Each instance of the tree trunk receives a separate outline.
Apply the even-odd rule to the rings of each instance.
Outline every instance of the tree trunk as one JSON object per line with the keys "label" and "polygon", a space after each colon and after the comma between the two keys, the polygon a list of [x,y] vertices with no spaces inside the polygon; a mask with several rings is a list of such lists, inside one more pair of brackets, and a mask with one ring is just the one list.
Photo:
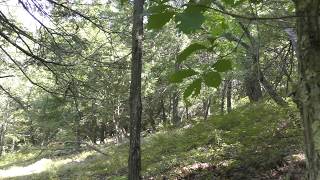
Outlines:
{"label": "tree trunk", "polygon": [[204,107],[204,120],[206,121],[208,118],[210,111],[211,104],[212,100],[212,96],[211,94],[208,98],[208,99],[205,100]]}
{"label": "tree trunk", "polygon": [[94,99],[92,102],[92,114],[90,126],[90,136],[92,143],[96,144],[98,135],[98,131],[97,118],[97,109],[96,102]]}
{"label": "tree trunk", "polygon": [[230,79],[228,79],[227,83],[226,81],[227,85],[227,96],[226,94],[227,98],[227,112],[230,113],[232,109],[232,100],[231,102],[232,98],[232,80]]}
{"label": "tree trunk", "polygon": [[4,142],[5,135],[6,127],[5,123],[4,123],[0,125],[0,156],[2,156],[3,151],[4,147],[5,143],[4,145],[5,141]]}
{"label": "tree trunk", "polygon": [[27,118],[29,119],[29,124],[30,122],[29,127],[30,140],[31,144],[35,146],[36,145],[36,141],[34,133],[34,127],[32,119],[29,117],[29,114]]}
{"label": "tree trunk", "polygon": [[152,129],[154,132],[156,129],[156,124],[154,116],[154,111],[152,107],[151,106],[148,113],[149,115],[149,122]]}
{"label": "tree trunk", "polygon": [[80,131],[80,123],[82,119],[83,115],[80,109],[78,100],[76,96],[74,96],[74,100],[75,106],[77,112],[77,116],[74,121],[75,125],[74,124],[75,132],[75,137],[76,145],[75,147],[78,152],[80,149],[81,144]]}
{"label": "tree trunk", "polygon": [[172,110],[173,104],[172,106],[173,102],[172,104],[173,97],[172,99],[172,95],[170,92],[169,101],[168,114],[168,119],[172,119],[172,112],[171,114]]}
{"label": "tree trunk", "polygon": [[165,104],[163,99],[161,99],[161,103],[162,115],[162,121],[165,126],[167,123],[167,118],[165,110]]}
{"label": "tree trunk", "polygon": [[[255,102],[259,101],[262,97],[261,85],[260,84],[259,79],[260,73],[259,75],[259,70],[257,62],[259,60],[255,60],[252,62],[246,62],[246,64],[249,63],[251,64],[246,67],[250,70],[249,71],[245,76],[245,84],[246,94],[251,102]],[[253,57],[253,59],[256,59],[256,57]],[[248,53],[250,53],[249,51]]]}
{"label": "tree trunk", "polygon": [[106,137],[106,126],[104,122],[101,122],[100,124],[99,131],[99,135],[100,143],[104,143],[104,141]]}
{"label": "tree trunk", "polygon": [[[172,120],[173,125],[178,126],[180,123],[181,118],[179,116],[179,106],[178,108],[179,103],[180,95],[178,91],[176,85],[174,88],[174,91],[172,95],[172,117],[171,122]],[[175,63],[175,71],[178,71],[180,69],[180,65],[177,63]]]}
{"label": "tree trunk", "polygon": [[141,158],[140,143],[141,121],[142,112],[141,93],[141,82],[142,60],[142,53],[143,31],[143,10],[144,0],[134,0],[133,16],[132,37],[132,49],[131,72],[130,97],[129,101],[130,107],[130,143],[128,165],[128,180],[141,180]]}
{"label": "tree trunk", "polygon": [[226,92],[227,84],[225,81],[223,84],[223,87],[221,91],[221,97],[220,110],[220,114],[223,115],[224,115],[224,110],[225,102],[225,98]]}
{"label": "tree trunk", "polygon": [[185,108],[186,112],[186,118],[188,121],[190,117],[189,116],[189,108],[187,104]]}
{"label": "tree trunk", "polygon": [[174,93],[173,92],[172,101],[172,123],[176,126],[178,126],[180,122],[179,111],[178,112],[179,108],[178,110],[179,100],[179,94],[176,89]]}
{"label": "tree trunk", "polygon": [[284,107],[288,106],[287,102],[279,95],[269,82],[265,77],[261,71],[260,72],[260,81],[267,92],[275,102],[279,105]]}
{"label": "tree trunk", "polygon": [[307,160],[307,180],[320,180],[320,37],[319,8],[320,0],[294,0],[296,6],[297,20],[298,48],[298,55],[300,79],[296,93],[297,103],[301,112],[304,128],[305,151]]}

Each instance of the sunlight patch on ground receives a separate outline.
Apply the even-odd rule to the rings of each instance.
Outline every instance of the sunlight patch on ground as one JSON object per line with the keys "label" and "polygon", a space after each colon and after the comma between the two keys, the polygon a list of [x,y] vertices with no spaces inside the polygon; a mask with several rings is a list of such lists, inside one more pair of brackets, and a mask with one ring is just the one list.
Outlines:
{"label": "sunlight patch on ground", "polygon": [[53,160],[44,158],[34,163],[27,166],[13,166],[7,169],[0,170],[0,179],[2,178],[6,178],[22,176],[41,173],[47,171],[51,169],[58,168],[64,165],[71,163],[80,163],[85,160],[88,156],[95,154],[91,151],[92,152],[85,152],[78,155],[72,158]]}
{"label": "sunlight patch on ground", "polygon": [[14,166],[8,169],[4,170],[0,170],[0,177],[4,178],[5,177],[13,177],[29,175],[34,174],[40,173],[44,171],[50,167],[51,165],[52,167],[52,160],[44,158],[30,165],[23,167]]}

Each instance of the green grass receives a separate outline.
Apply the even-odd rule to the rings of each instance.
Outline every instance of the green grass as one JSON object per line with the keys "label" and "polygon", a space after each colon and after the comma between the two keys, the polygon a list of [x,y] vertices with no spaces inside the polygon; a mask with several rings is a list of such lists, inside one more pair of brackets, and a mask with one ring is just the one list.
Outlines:
{"label": "green grass", "polygon": [[[143,174],[144,178],[151,177],[159,178],[164,175],[171,179],[188,175],[189,172],[185,172],[184,167],[189,167],[197,163],[206,163],[215,167],[215,171],[222,173],[227,173],[239,168],[253,168],[257,171],[276,167],[283,158],[301,149],[301,138],[298,116],[294,107],[284,109],[278,107],[271,103],[262,103],[253,105],[246,105],[238,108],[231,113],[224,116],[215,116],[204,122],[199,120],[190,124],[188,128],[171,129],[167,131],[163,130],[142,140],[142,162]],[[106,176],[110,179],[126,179],[127,168],[126,167],[128,156],[128,144],[123,144],[116,146],[101,146],[100,148],[109,155],[107,157],[95,152],[86,152],[68,157],[71,161],[65,161],[66,157],[54,159],[50,170],[37,174],[31,175],[32,179],[92,179]],[[208,177],[212,175],[209,169],[204,169],[197,172],[202,177]],[[0,164],[8,164],[7,160],[2,160]]]}

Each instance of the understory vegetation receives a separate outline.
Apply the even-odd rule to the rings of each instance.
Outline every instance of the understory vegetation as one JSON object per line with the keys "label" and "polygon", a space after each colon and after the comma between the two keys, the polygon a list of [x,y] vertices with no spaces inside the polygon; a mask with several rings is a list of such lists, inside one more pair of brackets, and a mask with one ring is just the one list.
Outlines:
{"label": "understory vegetation", "polygon": [[[285,108],[278,108],[274,103],[259,103],[239,107],[230,114],[210,117],[207,121],[196,119],[186,122],[179,128],[170,127],[162,128],[155,134],[146,135],[142,140],[142,172],[144,179],[160,179],[164,177],[171,179],[210,179],[214,178],[227,179],[286,179],[290,178],[299,179],[303,177],[305,166],[305,162],[302,151],[303,144],[301,131],[301,127],[297,110],[293,107]],[[128,152],[128,143],[124,142],[120,144],[109,144],[97,146],[105,155],[84,146],[82,152],[68,154],[67,150],[58,150],[62,147],[54,146],[47,150],[23,151],[8,155],[6,159],[1,161],[1,169],[6,169],[13,165],[25,167],[40,161],[45,161],[43,172],[36,173],[28,176],[17,177],[13,179],[64,179],[104,179],[126,179]]]}

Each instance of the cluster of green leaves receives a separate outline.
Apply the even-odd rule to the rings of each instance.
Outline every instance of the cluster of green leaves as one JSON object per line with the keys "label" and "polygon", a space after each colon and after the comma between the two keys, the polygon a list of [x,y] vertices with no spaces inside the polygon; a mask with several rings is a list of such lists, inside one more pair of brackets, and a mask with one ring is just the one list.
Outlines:
{"label": "cluster of green leaves", "polygon": [[[221,60],[213,64],[207,71],[200,73],[190,68],[186,69],[182,69],[178,71],[171,75],[170,80],[171,82],[176,83],[181,83],[186,78],[197,76],[193,81],[189,84],[184,92],[183,96],[185,100],[190,96],[194,97],[198,95],[200,92],[202,83],[209,87],[213,87],[218,88],[222,80],[222,78],[220,74],[221,72],[225,72],[232,69],[232,65],[230,60],[224,59],[226,60]],[[194,49],[186,48],[183,53],[189,52],[193,50]]]}
{"label": "cluster of green leaves", "polygon": [[[173,19],[178,30],[186,34],[190,34],[200,30],[206,19],[205,13],[212,2],[208,1],[201,1],[198,3],[191,1],[181,8],[179,8],[168,5],[168,0],[164,0],[162,1],[157,1],[147,10],[150,13],[148,21],[147,28],[153,30],[159,30],[172,19]],[[183,97],[186,102],[188,102],[188,97],[195,97],[199,94],[203,83],[207,86],[217,88],[220,84],[222,80],[221,73],[232,70],[232,63],[230,59],[221,59],[202,72],[199,72],[193,68],[182,69],[174,73],[170,77],[170,82],[175,83],[182,83],[187,78],[193,77],[193,80],[185,89]],[[204,41],[192,43],[177,55],[176,63],[181,64],[190,56],[195,53],[205,51],[212,52],[214,48],[214,43],[218,35],[221,35],[228,27],[226,24],[225,19],[221,18],[219,20],[220,27],[219,32],[215,31]],[[238,1],[225,1],[226,4],[233,5],[240,2]]]}

